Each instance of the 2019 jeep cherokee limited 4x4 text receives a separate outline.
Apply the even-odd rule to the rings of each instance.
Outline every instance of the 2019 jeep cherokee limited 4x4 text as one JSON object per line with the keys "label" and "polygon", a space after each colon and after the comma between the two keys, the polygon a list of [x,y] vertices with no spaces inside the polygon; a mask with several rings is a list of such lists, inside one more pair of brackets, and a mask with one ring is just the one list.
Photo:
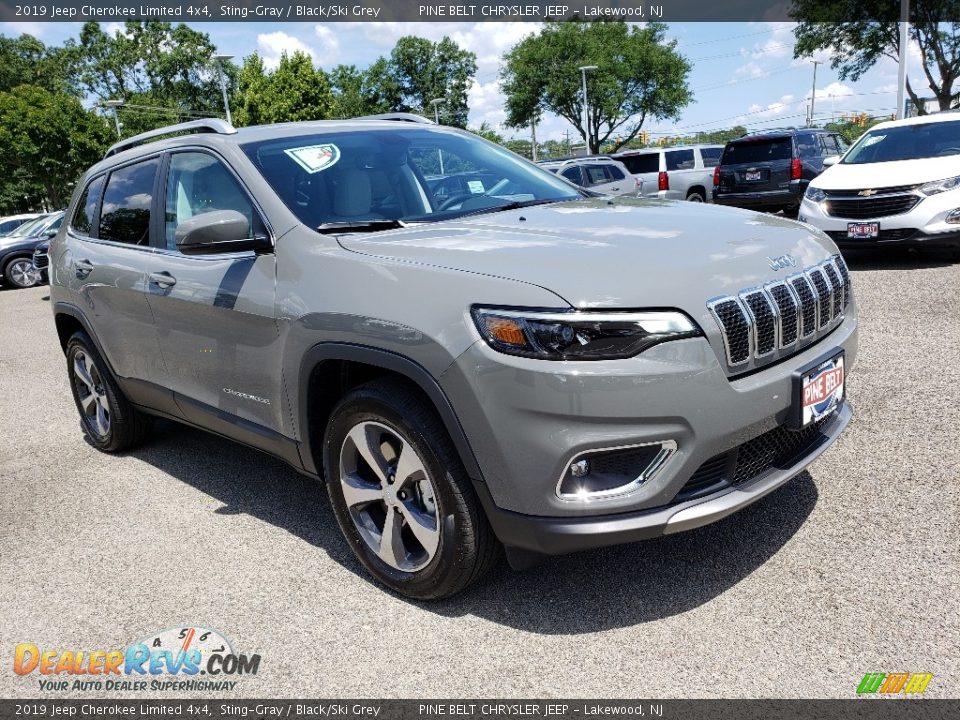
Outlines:
{"label": "2019 jeep cherokee limited 4x4 text", "polygon": [[[202,121],[121,142],[82,179],[49,255],[52,304],[83,429],[93,445],[110,453],[143,440],[151,414],[176,419],[264,450],[326,483],[333,510],[351,548],[376,579],[411,597],[436,598],[464,589],[497,559],[502,544],[515,568],[543,556],[674,533],[717,520],[763,496],[801,471],[836,439],[851,418],[843,379],[856,357],[857,321],[847,268],[829,239],[795,222],[733,209],[594,197],[472,134],[423,123],[361,119],[235,129],[219,121]],[[483,185],[437,200],[425,180],[444,172],[485,177]]]}

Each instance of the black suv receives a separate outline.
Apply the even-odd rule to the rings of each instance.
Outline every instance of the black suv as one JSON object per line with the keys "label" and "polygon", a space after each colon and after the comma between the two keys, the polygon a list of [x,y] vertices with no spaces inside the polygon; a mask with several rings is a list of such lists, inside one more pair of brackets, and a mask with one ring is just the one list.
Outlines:
{"label": "black suv", "polygon": [[815,129],[787,129],[742,136],[727,143],[714,174],[713,198],[715,203],[763,211],[775,212],[780,210],[795,216],[809,182],[824,170],[824,159],[844,153],[848,146],[838,133]]}

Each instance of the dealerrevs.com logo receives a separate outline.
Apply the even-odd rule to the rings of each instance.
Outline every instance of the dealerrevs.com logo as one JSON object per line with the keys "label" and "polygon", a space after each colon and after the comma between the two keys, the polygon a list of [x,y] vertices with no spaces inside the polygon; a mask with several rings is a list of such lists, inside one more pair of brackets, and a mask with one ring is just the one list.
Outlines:
{"label": "dealerrevs.com logo", "polygon": [[195,626],[168,629],[151,635],[124,648],[99,650],[44,648],[32,643],[20,643],[14,649],[13,670],[19,676],[37,676],[40,691],[115,691],[126,692],[151,691],[229,691],[234,689],[240,676],[257,675],[261,659],[259,654],[236,653],[227,639],[217,631]]}

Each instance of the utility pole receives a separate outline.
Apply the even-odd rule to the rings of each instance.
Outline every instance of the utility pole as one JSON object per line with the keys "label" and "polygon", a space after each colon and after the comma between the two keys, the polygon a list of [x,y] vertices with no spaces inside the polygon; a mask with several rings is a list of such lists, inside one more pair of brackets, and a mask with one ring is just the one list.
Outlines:
{"label": "utility pole", "polygon": [[538,157],[537,147],[536,128],[536,118],[534,117],[531,123],[532,147],[532,161],[537,163]]}
{"label": "utility pole", "polygon": [[217,65],[217,69],[225,111],[226,121],[232,125],[232,118],[229,106],[227,90],[223,68],[223,63],[232,59],[234,55],[221,54],[217,54],[212,57]]}
{"label": "utility pole", "polygon": [[565,141],[566,149],[566,156],[569,157],[571,156],[571,149],[570,132],[568,128],[564,132]]}
{"label": "utility pole", "polygon": [[587,90],[587,71],[595,70],[599,67],[592,64],[578,67],[582,74],[582,85],[584,112],[585,154],[589,155],[591,151],[590,146],[590,117],[589,104]]}
{"label": "utility pole", "polygon": [[901,0],[901,21],[899,24],[899,60],[898,79],[897,102],[897,119],[902,119],[906,116],[905,99],[906,71],[907,55],[907,48],[909,40],[909,0]]}
{"label": "utility pole", "polygon": [[816,81],[817,67],[820,62],[821,61],[813,60],[813,80],[811,97],[810,106],[808,126],[812,127],[814,123],[815,102],[816,86]]}
{"label": "utility pole", "polygon": [[[429,102],[433,106],[435,114],[435,121],[438,126],[439,124],[439,106],[447,101],[445,98],[435,98]],[[441,175],[445,175],[442,149],[438,147],[438,153],[440,172]]]}

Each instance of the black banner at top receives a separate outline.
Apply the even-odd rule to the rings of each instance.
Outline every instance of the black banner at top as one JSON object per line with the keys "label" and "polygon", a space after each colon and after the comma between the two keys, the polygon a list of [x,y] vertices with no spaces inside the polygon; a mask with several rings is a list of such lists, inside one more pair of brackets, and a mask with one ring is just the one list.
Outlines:
{"label": "black banner at top", "polygon": [[[265,22],[541,22],[549,20],[621,20],[634,22],[655,21],[738,21],[780,21],[792,19],[793,0],[722,0],[718,3],[699,0],[555,0],[551,2],[512,0],[303,0],[299,2],[244,0],[56,0],[0,0],[0,21],[9,22],[119,22],[137,20],[162,20],[172,22],[248,21]],[[895,21],[900,17],[901,0],[880,0],[869,3],[841,0],[824,5],[822,20],[836,22],[856,19]],[[934,0],[941,20],[960,19],[960,0]],[[868,16],[853,17],[864,11]]]}

